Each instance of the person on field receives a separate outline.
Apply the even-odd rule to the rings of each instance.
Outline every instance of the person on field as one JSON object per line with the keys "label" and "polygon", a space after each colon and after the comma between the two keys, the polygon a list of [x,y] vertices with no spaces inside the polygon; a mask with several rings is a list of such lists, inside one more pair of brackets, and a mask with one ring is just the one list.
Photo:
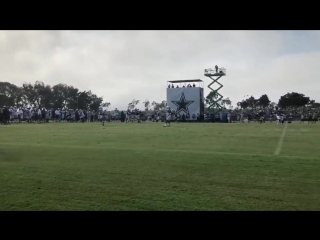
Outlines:
{"label": "person on field", "polygon": [[6,106],[4,106],[3,111],[3,122],[4,124],[8,124],[10,120],[10,115],[9,108]]}
{"label": "person on field", "polygon": [[168,106],[166,106],[166,121],[164,126],[166,127],[170,126],[171,118],[171,114],[172,112],[170,107]]}
{"label": "person on field", "polygon": [[42,121],[42,111],[40,107],[37,109],[37,115],[38,123],[40,124]]}

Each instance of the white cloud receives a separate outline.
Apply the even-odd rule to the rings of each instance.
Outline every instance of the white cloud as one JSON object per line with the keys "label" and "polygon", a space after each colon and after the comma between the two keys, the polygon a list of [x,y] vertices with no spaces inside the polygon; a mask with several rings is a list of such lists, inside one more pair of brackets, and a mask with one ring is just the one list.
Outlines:
{"label": "white cloud", "polygon": [[[307,36],[310,44],[306,46],[301,42],[300,48],[291,50],[295,54],[282,55],[285,48],[287,53],[289,44],[296,46],[299,39],[291,32],[269,31],[0,31],[0,81],[8,81],[15,84],[20,85],[25,81],[32,82],[39,80],[51,85],[65,83],[77,87],[81,90],[90,90],[112,103],[112,107],[123,109],[133,99],[162,101],[166,98],[166,81],[177,79],[201,79],[205,81],[205,93],[209,93],[206,86],[211,82],[203,74],[203,69],[217,65],[227,69],[227,76],[220,79],[224,87],[220,92],[226,97],[230,97],[234,104],[242,99],[243,95],[252,94],[256,97],[266,93],[274,101],[287,92],[296,91],[303,93],[320,102],[317,92],[320,86],[320,74],[317,67],[320,57],[320,50],[316,44],[320,36],[318,31],[308,32]],[[303,47],[308,47],[308,51],[304,51]]]}

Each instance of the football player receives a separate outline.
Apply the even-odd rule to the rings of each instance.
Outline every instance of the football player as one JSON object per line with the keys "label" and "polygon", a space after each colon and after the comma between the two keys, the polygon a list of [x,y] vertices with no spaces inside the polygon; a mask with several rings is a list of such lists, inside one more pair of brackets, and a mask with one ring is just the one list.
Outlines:
{"label": "football player", "polygon": [[166,121],[164,126],[166,127],[170,126],[171,116],[171,109],[168,105],[166,108]]}

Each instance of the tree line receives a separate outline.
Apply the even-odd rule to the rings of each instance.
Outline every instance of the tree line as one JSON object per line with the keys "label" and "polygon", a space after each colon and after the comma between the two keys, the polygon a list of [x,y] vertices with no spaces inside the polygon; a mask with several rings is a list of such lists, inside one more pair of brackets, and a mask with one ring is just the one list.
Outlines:
{"label": "tree line", "polygon": [[[0,106],[16,106],[20,107],[25,106],[31,106],[35,107],[40,106],[46,108],[52,108],[56,109],[65,107],[71,109],[85,109],[89,108],[96,111],[98,110],[99,106],[108,107],[112,104],[109,102],[103,102],[103,97],[99,97],[91,91],[81,91],[77,88],[70,85],[63,84],[61,83],[53,86],[47,85],[40,81],[36,81],[34,84],[30,83],[25,83],[20,87],[8,82],[0,82]],[[162,102],[158,103],[154,101],[145,100],[143,103],[145,111],[155,110],[156,111],[161,111],[165,109],[166,105],[166,101],[164,99]],[[142,101],[133,99],[128,105],[128,109],[133,110]]]}
{"label": "tree line", "polygon": [[[251,96],[244,96],[246,98],[236,104],[238,109],[245,109],[249,108],[253,109],[262,108],[280,108],[284,109],[289,108],[298,108],[305,107],[316,108],[320,108],[320,103],[318,103],[301,93],[292,92],[285,94],[279,98],[278,103],[272,102],[269,99],[268,95],[264,94],[258,98]],[[209,105],[214,104],[214,101],[218,101],[218,103],[226,108],[233,109],[232,103],[229,98],[219,99],[215,91],[211,91],[205,99],[206,104]]]}
{"label": "tree line", "polygon": [[[70,109],[85,109],[89,108],[94,110],[98,110],[99,106],[108,107],[112,104],[109,102],[103,102],[103,97],[99,97],[90,91],[81,91],[75,87],[61,83],[53,86],[47,85],[40,81],[36,81],[34,84],[30,83],[25,83],[20,87],[8,82],[0,82],[0,105],[13,106],[39,106],[47,108],[61,108],[66,107]],[[277,107],[283,108],[294,107],[307,107],[320,108],[320,103],[317,103],[313,100],[303,94],[294,92],[286,94],[280,97],[278,103],[271,102],[266,94],[256,98],[249,96],[236,104],[236,107],[232,106],[230,98],[220,99],[215,91],[211,91],[205,98],[205,109],[216,101],[226,108],[232,109],[236,108],[243,109],[249,108],[254,109],[254,108]],[[148,111],[152,110],[157,111],[164,111],[166,106],[166,101],[164,100],[160,102],[145,100],[142,104],[144,105],[144,111]],[[128,109],[133,110],[142,101],[134,99],[128,104]]]}
{"label": "tree line", "polygon": [[47,85],[40,81],[36,81],[34,84],[30,83],[25,83],[20,87],[15,85],[8,82],[0,82],[0,105],[11,106],[16,106],[20,107],[25,106],[40,106],[46,108],[61,108],[66,107],[70,109],[85,109],[89,108],[97,111],[100,105],[107,107],[111,104],[108,102],[103,102],[103,98],[98,96],[90,91],[80,91],[79,89],[72,86],[61,83],[53,86]]}

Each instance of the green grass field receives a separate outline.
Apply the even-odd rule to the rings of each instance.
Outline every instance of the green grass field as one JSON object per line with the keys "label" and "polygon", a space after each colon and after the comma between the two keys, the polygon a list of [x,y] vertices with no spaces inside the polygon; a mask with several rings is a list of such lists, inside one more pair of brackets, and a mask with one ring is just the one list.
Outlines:
{"label": "green grass field", "polygon": [[27,124],[0,126],[0,210],[320,210],[320,125],[292,123],[282,127],[268,123],[261,125],[256,123],[234,124],[174,124],[169,128],[164,128],[162,123],[133,124],[117,123],[107,124],[103,127],[97,123],[74,124],[62,123]]}

